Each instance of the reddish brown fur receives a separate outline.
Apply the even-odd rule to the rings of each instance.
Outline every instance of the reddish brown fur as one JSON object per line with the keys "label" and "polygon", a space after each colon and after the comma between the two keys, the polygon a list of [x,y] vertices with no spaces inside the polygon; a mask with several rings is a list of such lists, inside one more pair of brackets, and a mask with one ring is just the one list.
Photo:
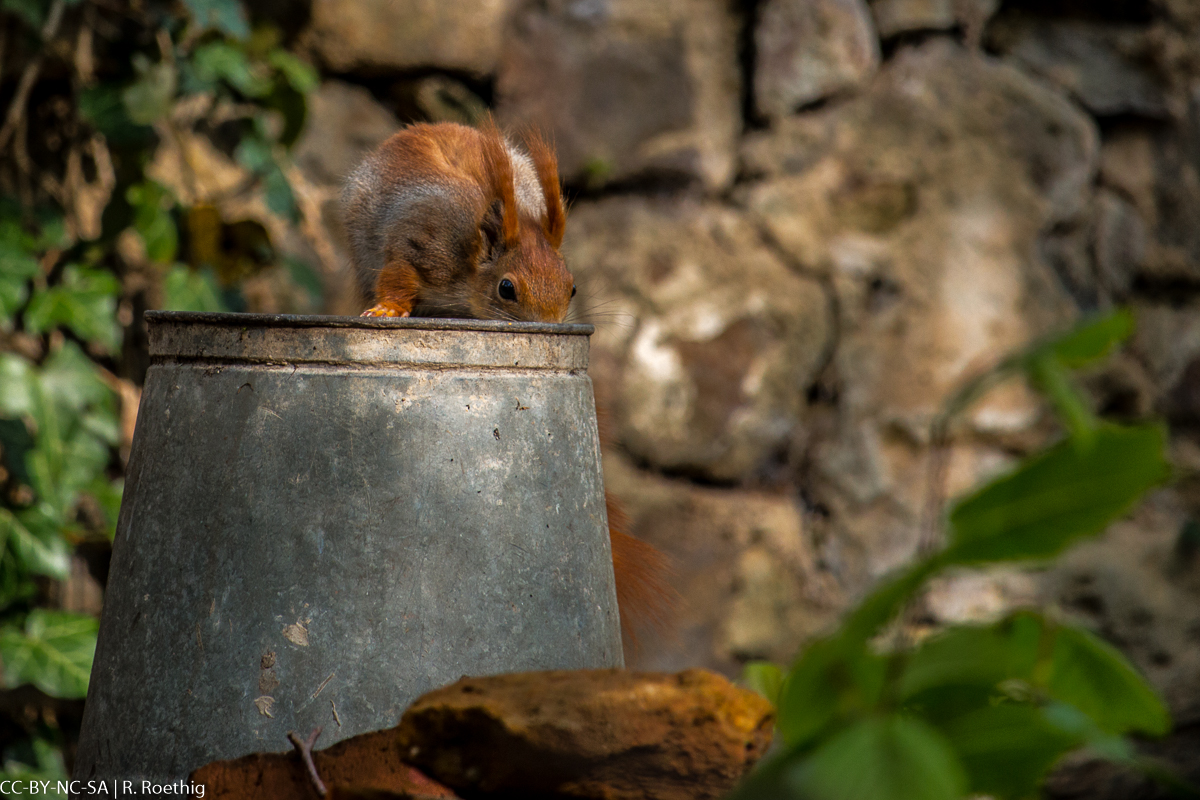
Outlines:
{"label": "reddish brown fur", "polygon": [[[361,286],[375,304],[364,315],[379,316],[427,315],[560,322],[566,318],[574,283],[559,253],[565,221],[553,155],[545,144],[533,145],[538,157],[515,155],[490,119],[480,131],[454,124],[413,125],[387,140],[351,177],[346,194],[346,221]],[[503,280],[512,281],[516,299],[499,294]],[[528,205],[532,197],[547,205],[544,211]],[[520,170],[512,159],[522,158]]]}
{"label": "reddish brown fur", "polygon": [[565,230],[565,214],[559,182],[556,158],[551,146],[541,133],[533,132],[526,139],[528,148],[544,193],[544,198],[547,209],[547,218],[544,231],[548,242],[556,249],[561,246]]}
{"label": "reddish brown fur", "polygon": [[492,200],[500,200],[502,204],[502,222],[503,240],[506,246],[513,248],[518,247],[519,213],[517,206],[512,165],[501,134],[490,114],[480,129],[484,171]]}

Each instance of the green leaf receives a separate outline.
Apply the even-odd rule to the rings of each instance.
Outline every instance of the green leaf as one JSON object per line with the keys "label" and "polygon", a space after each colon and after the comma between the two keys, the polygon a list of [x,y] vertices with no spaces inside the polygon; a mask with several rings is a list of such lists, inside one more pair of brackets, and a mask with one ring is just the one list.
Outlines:
{"label": "green leaf", "polygon": [[289,220],[297,220],[297,209],[293,192],[287,178],[278,166],[274,166],[265,173],[264,188],[265,198],[268,209],[277,215]]}
{"label": "green leaf", "polygon": [[1008,680],[1031,678],[1038,656],[1042,630],[1041,620],[1032,614],[1024,613],[990,626],[962,626],[950,628],[925,640],[907,659],[897,685],[899,698],[909,699],[924,692],[954,686],[970,686],[991,689]]}
{"label": "green leaf", "polygon": [[[11,798],[36,797],[40,798],[49,796],[66,797],[57,790],[61,781],[64,785],[69,779],[61,751],[58,747],[40,738],[34,738],[31,743],[28,754],[20,758],[14,757],[14,747],[6,751],[3,770],[0,774],[0,779],[12,781],[6,796]],[[25,790],[33,788],[30,783],[37,781],[38,792],[27,794]],[[39,791],[44,787],[46,791]]]}
{"label": "green leaf", "polygon": [[174,64],[165,60],[153,65],[144,54],[137,53],[132,56],[132,63],[138,76],[136,80],[122,92],[122,100],[130,120],[138,124],[150,124],[168,115],[177,90],[178,79]]}
{"label": "green leaf", "polygon": [[784,741],[791,746],[800,747],[810,743],[840,718],[862,714],[875,709],[884,686],[886,663],[884,659],[868,651],[862,642],[850,642],[842,637],[815,640],[806,649],[784,679],[778,698],[777,728]]}
{"label": "green leaf", "polygon": [[105,517],[105,527],[104,532],[110,541],[114,538],[122,499],[124,484],[123,480],[112,481],[102,476],[98,476],[87,489],[87,493],[97,501]]}
{"label": "green leaf", "polygon": [[94,655],[99,624],[95,617],[35,608],[27,617],[23,632],[11,627],[0,632],[0,657],[3,661],[5,683],[10,688],[31,682],[48,695],[61,698],[85,698]]}
{"label": "green leaf", "polygon": [[134,228],[144,241],[148,258],[159,263],[169,263],[174,260],[178,246],[178,230],[170,211],[173,201],[166,189],[149,181],[129,187],[126,193],[126,199],[135,210]]}
{"label": "green leaf", "polygon": [[77,415],[90,407],[112,402],[114,396],[112,391],[101,379],[96,366],[74,342],[66,341],[61,348],[46,359],[40,371],[38,386],[59,405]]}
{"label": "green leaf", "polygon": [[49,576],[60,580],[68,577],[70,556],[69,547],[58,531],[57,521],[38,508],[31,509],[15,514],[5,508],[0,508],[0,534],[9,544],[20,565],[30,573]]}
{"label": "green leaf", "polygon": [[178,311],[218,312],[227,310],[220,297],[215,278],[211,270],[194,270],[182,264],[176,264],[167,274],[164,280],[164,309]]}
{"label": "green leaf", "polygon": [[293,54],[281,48],[275,48],[268,55],[268,62],[281,72],[291,87],[302,94],[307,93],[315,89],[319,83],[319,78],[317,72],[312,66]]}
{"label": "green leaf", "polygon": [[230,37],[237,39],[246,39],[251,34],[245,11],[239,0],[185,0],[185,5],[196,24],[205,29],[215,28]]}
{"label": "green leaf", "polygon": [[852,642],[864,642],[876,635],[882,627],[894,617],[913,594],[934,572],[941,568],[942,563],[933,559],[927,559],[913,564],[891,577],[886,578],[854,609],[843,623],[841,635]]}
{"label": "green leaf", "polygon": [[28,295],[27,287],[28,281],[40,272],[38,261],[27,251],[18,244],[0,241],[0,323],[7,323],[26,300]]}
{"label": "green leaf", "polygon": [[778,705],[779,696],[784,678],[784,674],[778,665],[764,661],[753,661],[745,665],[741,678],[741,683],[751,690],[761,695],[774,705]]}
{"label": "green leaf", "polygon": [[1054,643],[1052,671],[1048,687],[1051,696],[1078,709],[1095,721],[1100,728],[1110,733],[1119,734],[1134,731],[1155,735],[1164,735],[1170,730],[1170,717],[1162,702],[1135,669],[1117,649],[1090,633],[1077,628],[1065,627],[1059,630]]}
{"label": "green leaf", "polygon": [[801,797],[817,800],[912,800],[960,800],[967,786],[966,775],[949,742],[935,729],[920,720],[897,716],[863,720],[830,739],[792,770],[788,781]]}
{"label": "green leaf", "polygon": [[942,731],[953,746],[968,774],[971,792],[1016,800],[1036,796],[1038,787],[1049,768],[1064,755],[1084,744],[1083,738],[1062,729],[1048,720],[1040,709],[1030,705],[1004,704],[983,708],[961,717],[942,727]]}
{"label": "green leaf", "polygon": [[119,282],[110,273],[71,265],[64,270],[62,282],[58,285],[35,294],[25,311],[24,320],[26,329],[34,333],[41,333],[58,326],[67,327],[83,339],[100,343],[111,353],[119,346],[120,330],[116,320],[116,297],[120,290]]}
{"label": "green leaf", "polygon": [[1038,348],[1032,355],[1050,353],[1067,369],[1080,369],[1105,358],[1133,333],[1134,327],[1133,315],[1127,310],[1119,310],[1105,317],[1086,321],[1069,333]]}
{"label": "green leaf", "polygon": [[29,361],[13,353],[0,353],[0,414],[12,417],[33,416],[35,408],[34,383],[36,376],[33,366]]}
{"label": "green leaf", "polygon": [[1148,490],[1169,478],[1169,469],[1164,457],[1166,434],[1159,424],[1128,427],[1104,423],[1096,429],[1092,441],[1087,445],[1067,440],[1021,465],[1016,471],[988,485],[955,505],[950,513],[951,545],[938,558],[939,562],[968,564],[1006,560],[1051,558],[1076,539],[1098,533],[1127,510]]}
{"label": "green leaf", "polygon": [[232,44],[222,41],[216,41],[197,48],[192,59],[192,65],[199,80],[209,83],[222,80],[248,98],[260,98],[265,96],[272,90],[272,82],[260,67],[251,63],[243,50]]}
{"label": "green leaf", "polygon": [[270,146],[267,142],[256,136],[247,136],[240,141],[235,151],[235,158],[241,165],[250,170],[262,174],[275,165]]}
{"label": "green leaf", "polygon": [[1031,384],[1047,396],[1073,438],[1079,443],[1086,445],[1091,443],[1092,435],[1099,422],[1073,383],[1070,376],[1059,360],[1048,354],[1030,359],[1027,368]]}
{"label": "green leaf", "polygon": [[104,135],[109,145],[114,147],[147,146],[153,141],[154,133],[150,126],[136,124],[130,118],[123,95],[123,91],[109,84],[102,83],[97,86],[81,90],[78,94],[78,106],[82,117],[88,121],[94,129]]}

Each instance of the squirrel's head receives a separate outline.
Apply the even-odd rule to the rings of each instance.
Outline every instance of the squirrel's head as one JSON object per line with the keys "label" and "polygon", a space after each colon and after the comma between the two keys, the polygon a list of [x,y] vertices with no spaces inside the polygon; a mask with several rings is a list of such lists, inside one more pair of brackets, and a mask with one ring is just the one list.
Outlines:
{"label": "squirrel's head", "polygon": [[490,119],[481,130],[483,151],[493,199],[481,220],[473,294],[471,300],[472,312],[479,318],[548,322],[564,322],[575,290],[574,281],[559,252],[565,228],[565,215],[553,149],[537,134],[527,137],[528,159],[520,156],[526,171],[530,160],[542,191],[541,203],[534,203],[524,196],[518,200],[514,178],[516,171],[509,148]]}
{"label": "squirrel's head", "polygon": [[566,267],[562,257],[546,238],[540,226],[529,220],[522,220],[515,242],[504,239],[493,222],[486,219],[482,228],[482,250],[474,282],[475,288],[471,300],[473,316],[480,318],[563,323],[575,292],[573,277]]}

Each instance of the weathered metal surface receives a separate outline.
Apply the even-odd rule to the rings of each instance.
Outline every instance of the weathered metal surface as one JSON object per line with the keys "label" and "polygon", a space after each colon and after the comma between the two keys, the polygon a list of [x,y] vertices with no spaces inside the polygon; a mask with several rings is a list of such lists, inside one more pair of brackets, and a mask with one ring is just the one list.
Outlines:
{"label": "weathered metal surface", "polygon": [[288,748],[286,733],[323,726],[322,747],[356,733],[394,725],[411,699],[465,675],[528,670],[620,666],[622,659],[591,386],[586,374],[589,327],[478,322],[148,313],[152,357],[134,439],[74,777],[173,780],[214,759]]}

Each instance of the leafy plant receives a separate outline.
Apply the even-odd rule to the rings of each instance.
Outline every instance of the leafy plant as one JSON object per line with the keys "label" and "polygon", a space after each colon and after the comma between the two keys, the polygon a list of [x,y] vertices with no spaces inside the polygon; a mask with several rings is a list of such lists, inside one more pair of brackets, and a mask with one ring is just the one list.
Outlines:
{"label": "leafy plant", "polygon": [[[185,137],[206,135],[248,171],[238,193],[257,193],[271,210],[288,221],[297,215],[286,155],[303,127],[316,72],[284,48],[275,29],[252,25],[240,0],[152,0],[129,7],[79,0],[2,0],[0,11],[9,57],[25,71],[19,83],[32,89],[6,99],[0,150],[13,149],[15,168],[0,172],[0,431],[0,688],[30,684],[53,699],[82,699],[86,693],[98,627],[95,617],[48,608],[52,582],[69,580],[75,546],[112,539],[121,495],[121,403],[136,402],[136,388],[119,374],[138,378],[137,358],[123,347],[136,334],[135,307],[219,311],[239,302],[237,282],[249,274],[246,256],[228,254],[227,227],[212,199],[147,176],[149,165],[164,142],[183,150]],[[65,778],[61,732],[51,715],[42,720],[17,719],[27,738],[15,741],[5,728],[2,778]],[[59,145],[35,148],[38,97],[46,93],[64,98],[72,116],[46,131]],[[80,189],[65,173],[66,153],[89,153],[98,183]],[[270,244],[254,240],[253,264],[271,263]],[[77,36],[88,41],[88,59],[72,61]],[[183,156],[183,186],[196,187],[191,162]],[[290,265],[279,264],[285,275],[300,274]],[[39,70],[51,75],[41,90]]]}
{"label": "leafy plant", "polygon": [[881,584],[852,611],[836,632],[809,645],[786,674],[773,664],[750,664],[745,681],[777,704],[777,729],[783,745],[734,795],[736,799],[801,797],[810,800],[952,800],[977,794],[1006,799],[1034,797],[1046,772],[1065,754],[1086,747],[1099,756],[1137,766],[1141,763],[1128,737],[1135,734],[1159,736],[1169,732],[1170,720],[1164,704],[1120,652],[1088,631],[1026,609],[993,624],[953,626],[914,645],[883,647],[878,637],[933,574],[947,568],[1050,559],[1079,539],[1095,535],[1130,509],[1147,490],[1168,480],[1165,430],[1159,424],[1121,425],[1097,420],[1072,382],[1070,371],[1097,362],[1132,332],[1133,320],[1126,311],[1084,324],[1063,337],[1034,346],[968,385],[947,404],[948,415],[960,412],[1001,379],[1020,372],[1049,399],[1063,421],[1067,437],[954,504],[947,513],[947,543]]}

